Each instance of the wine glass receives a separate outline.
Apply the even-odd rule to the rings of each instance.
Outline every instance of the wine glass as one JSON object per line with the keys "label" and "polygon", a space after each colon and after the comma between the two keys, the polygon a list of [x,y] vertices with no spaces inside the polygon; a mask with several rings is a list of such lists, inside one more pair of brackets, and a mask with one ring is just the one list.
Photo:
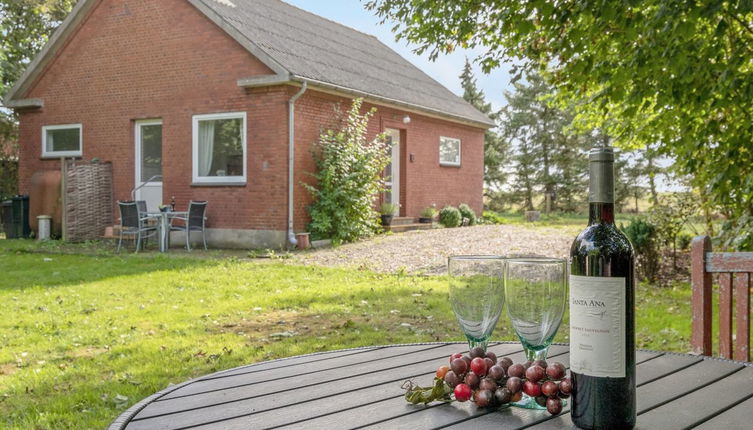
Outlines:
{"label": "wine glass", "polygon": [[[527,360],[546,360],[549,347],[562,321],[567,300],[566,263],[565,259],[530,257],[532,258],[510,258],[506,260],[504,281],[507,311],[514,329],[524,348]],[[541,408],[534,399],[527,396],[517,406],[532,408]]]}
{"label": "wine glass", "polygon": [[469,255],[471,256],[451,256],[448,260],[449,288],[450,302],[458,322],[469,343],[469,349],[480,346],[486,350],[489,339],[501,314],[505,299],[503,282],[504,258],[497,256]]}

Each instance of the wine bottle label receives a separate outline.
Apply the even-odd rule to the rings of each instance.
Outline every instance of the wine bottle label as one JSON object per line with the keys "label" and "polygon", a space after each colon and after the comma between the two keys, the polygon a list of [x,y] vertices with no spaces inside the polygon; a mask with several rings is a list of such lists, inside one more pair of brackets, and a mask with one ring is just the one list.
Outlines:
{"label": "wine bottle label", "polygon": [[589,376],[621,378],[626,377],[626,327],[625,323],[626,313],[626,278],[584,276],[570,275],[569,279],[570,289],[570,367],[572,372]]}

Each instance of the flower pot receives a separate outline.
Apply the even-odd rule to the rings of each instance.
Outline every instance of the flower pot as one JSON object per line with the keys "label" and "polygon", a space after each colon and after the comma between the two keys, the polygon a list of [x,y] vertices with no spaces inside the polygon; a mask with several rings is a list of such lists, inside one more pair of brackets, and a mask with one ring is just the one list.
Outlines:
{"label": "flower pot", "polygon": [[383,226],[390,226],[393,219],[393,215],[381,215],[381,221]]}
{"label": "flower pot", "polygon": [[431,223],[433,222],[433,218],[425,217],[419,217],[419,223]]}
{"label": "flower pot", "polygon": [[298,233],[294,236],[296,236],[297,243],[297,247],[299,250],[303,250],[307,249],[311,246],[310,239],[310,233],[306,232],[302,232],[304,233]]}

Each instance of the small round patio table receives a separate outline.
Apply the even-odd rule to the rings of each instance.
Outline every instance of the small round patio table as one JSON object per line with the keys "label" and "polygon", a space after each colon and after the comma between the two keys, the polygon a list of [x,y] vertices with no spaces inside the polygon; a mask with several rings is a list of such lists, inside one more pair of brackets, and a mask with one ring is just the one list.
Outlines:
{"label": "small round patio table", "polygon": [[[479,409],[469,402],[437,403],[426,405],[410,405],[404,400],[403,381],[410,379],[421,385],[430,385],[436,368],[447,363],[450,354],[468,349],[465,343],[433,343],[368,347],[306,355],[253,364],[212,374],[169,387],[143,400],[126,411],[110,425],[110,430],[173,429],[268,429],[272,428],[331,429],[377,428],[382,429],[557,429],[573,427],[567,406],[559,416],[551,416],[545,411],[515,408]],[[639,350],[636,354],[638,429],[753,429],[753,364],[686,354]],[[502,342],[489,346],[499,357],[510,356],[516,363],[524,360],[520,343]],[[569,345],[557,344],[551,347],[549,360],[569,364]]]}

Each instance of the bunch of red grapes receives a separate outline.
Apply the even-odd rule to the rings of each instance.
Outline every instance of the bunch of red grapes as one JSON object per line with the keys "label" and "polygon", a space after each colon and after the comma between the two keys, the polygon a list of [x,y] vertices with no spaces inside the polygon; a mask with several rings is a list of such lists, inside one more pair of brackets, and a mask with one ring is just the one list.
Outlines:
{"label": "bunch of red grapes", "polygon": [[521,400],[523,393],[535,399],[538,404],[545,407],[549,413],[555,415],[560,413],[563,407],[561,399],[569,397],[572,390],[572,382],[566,375],[566,369],[563,364],[556,362],[548,363],[544,360],[514,364],[510,358],[504,357],[498,360],[494,352],[486,352],[482,347],[475,347],[470,352],[470,357],[459,353],[453,354],[450,358],[450,366],[440,366],[435,375],[444,381],[454,392],[455,400],[462,402],[471,400],[479,407],[493,407]]}

